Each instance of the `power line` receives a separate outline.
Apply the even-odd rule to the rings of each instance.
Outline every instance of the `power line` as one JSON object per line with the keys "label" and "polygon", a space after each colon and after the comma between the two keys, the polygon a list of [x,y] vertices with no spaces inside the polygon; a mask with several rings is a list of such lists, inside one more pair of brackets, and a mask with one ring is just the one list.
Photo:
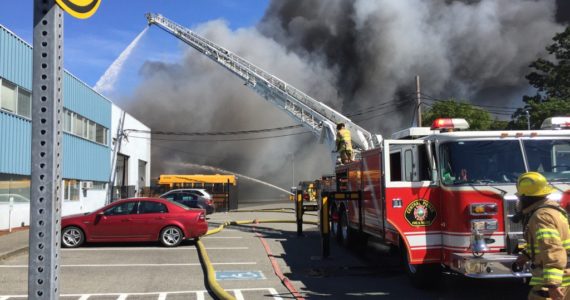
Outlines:
{"label": "power line", "polygon": [[299,128],[304,125],[299,124],[297,125],[285,126],[281,127],[261,129],[249,130],[238,131],[216,132],[184,132],[162,131],[155,131],[132,129],[125,129],[124,132],[145,133],[150,133],[154,135],[165,135],[188,136],[219,136],[234,135],[251,134],[262,133],[287,130]]}
{"label": "power line", "polygon": [[[468,103],[474,106],[481,107],[495,108],[499,109],[512,111],[520,109],[517,107],[504,106],[486,105],[482,104],[478,104]],[[449,100],[438,98],[433,97],[422,93],[421,95],[425,97],[427,99],[426,100],[439,102],[448,101],[450,101]]]}
{"label": "power line", "polygon": [[176,142],[223,142],[242,141],[246,141],[259,140],[277,138],[291,136],[299,135],[308,133],[312,133],[309,131],[304,131],[302,132],[272,136],[262,137],[251,138],[231,139],[210,139],[206,140],[192,139],[179,139],[157,138],[153,138],[138,136],[129,136],[129,138],[137,138],[151,140],[171,141]]}
{"label": "power line", "polygon": [[398,112],[402,109],[401,108],[406,106],[410,103],[408,102],[411,102],[415,99],[408,99],[408,101],[401,102],[398,104],[397,104],[394,106],[396,109],[388,111],[362,119],[355,121],[361,122],[368,121],[368,120],[383,116],[392,113]]}

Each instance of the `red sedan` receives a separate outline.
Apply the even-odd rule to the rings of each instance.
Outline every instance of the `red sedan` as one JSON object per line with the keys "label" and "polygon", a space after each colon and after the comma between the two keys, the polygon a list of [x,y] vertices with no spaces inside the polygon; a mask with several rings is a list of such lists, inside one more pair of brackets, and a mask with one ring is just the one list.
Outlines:
{"label": "red sedan", "polygon": [[78,247],[85,242],[128,242],[159,241],[166,247],[176,247],[185,239],[196,238],[205,234],[208,228],[204,210],[190,208],[172,201],[156,198],[135,198],[117,201],[94,212],[85,214],[62,217],[62,246],[70,248]]}

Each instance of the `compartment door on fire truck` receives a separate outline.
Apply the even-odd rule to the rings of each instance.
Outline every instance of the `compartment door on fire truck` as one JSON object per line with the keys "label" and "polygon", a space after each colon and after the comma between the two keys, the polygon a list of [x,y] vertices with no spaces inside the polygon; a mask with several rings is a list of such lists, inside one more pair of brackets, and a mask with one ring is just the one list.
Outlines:
{"label": "compartment door on fire truck", "polygon": [[431,168],[435,165],[429,155],[435,153],[432,148],[430,152],[427,147],[433,147],[432,143],[428,144],[423,140],[384,140],[385,175],[386,239],[396,242],[401,238],[409,252],[411,263],[423,263],[440,261],[441,253],[440,203],[439,194],[439,189],[433,184]]}

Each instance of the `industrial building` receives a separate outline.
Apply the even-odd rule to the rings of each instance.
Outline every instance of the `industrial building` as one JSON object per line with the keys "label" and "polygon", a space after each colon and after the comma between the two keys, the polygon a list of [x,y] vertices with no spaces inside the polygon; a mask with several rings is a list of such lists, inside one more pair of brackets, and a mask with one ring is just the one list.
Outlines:
{"label": "industrial building", "polygon": [[[150,131],[149,128],[131,116],[69,72],[65,71],[63,90],[64,98],[62,175],[63,179],[61,192],[62,206],[62,214],[66,215],[91,211],[105,204],[111,178],[115,177],[112,194],[115,198],[135,196],[138,191],[150,185],[150,133],[148,139],[122,139],[118,154],[113,151],[121,128]],[[31,101],[32,79],[32,46],[0,24],[0,230],[12,227],[29,224],[29,211],[31,160]],[[115,176],[111,176],[112,165],[116,165]]]}

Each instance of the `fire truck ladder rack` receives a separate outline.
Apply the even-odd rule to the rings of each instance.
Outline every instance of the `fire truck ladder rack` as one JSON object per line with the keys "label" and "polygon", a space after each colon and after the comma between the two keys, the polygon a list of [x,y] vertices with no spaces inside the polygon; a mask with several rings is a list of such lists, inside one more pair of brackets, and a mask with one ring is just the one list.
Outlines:
{"label": "fire truck ladder rack", "polygon": [[354,148],[358,150],[366,150],[380,145],[379,136],[375,136],[354,123],[345,116],[324,104],[312,98],[291,85],[263,70],[237,55],[207,39],[159,14],[147,13],[146,16],[149,26],[154,24],[186,43],[198,51],[227,69],[235,75],[244,80],[247,85],[267,100],[288,113],[293,119],[307,127],[315,135],[320,138],[320,142],[328,144],[331,149],[335,148],[336,124],[342,122],[351,133]]}

